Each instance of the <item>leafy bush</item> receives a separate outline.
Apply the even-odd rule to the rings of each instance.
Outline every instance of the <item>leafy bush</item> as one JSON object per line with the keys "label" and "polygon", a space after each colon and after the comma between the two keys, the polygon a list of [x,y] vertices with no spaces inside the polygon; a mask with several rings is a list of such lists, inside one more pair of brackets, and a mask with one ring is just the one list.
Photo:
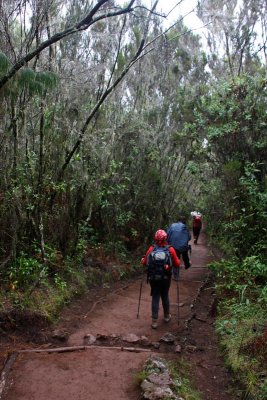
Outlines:
{"label": "leafy bush", "polygon": [[218,309],[219,313],[216,323],[216,330],[220,337],[221,344],[225,350],[227,363],[231,368],[236,373],[247,388],[247,394],[253,398],[263,399],[266,389],[267,335],[267,329],[266,325],[267,315],[267,267],[262,258],[258,256],[246,257],[242,262],[236,260],[215,262],[210,265],[217,278],[216,288],[218,297],[220,301]]}
{"label": "leafy bush", "polygon": [[267,245],[266,238],[266,227],[264,222],[267,218],[267,191],[261,191],[261,184],[257,179],[257,174],[261,171],[255,163],[246,163],[244,173],[239,180],[239,189],[235,191],[235,195],[233,199],[235,206],[235,212],[230,220],[222,223],[223,230],[222,233],[225,238],[228,238],[228,243],[231,242],[232,247],[237,255],[241,258],[253,254],[266,254]]}
{"label": "leafy bush", "polygon": [[226,291],[230,291],[232,296],[236,295],[240,302],[248,302],[252,300],[258,302],[264,302],[266,299],[266,288],[265,283],[267,280],[267,268],[265,262],[263,262],[261,258],[257,256],[253,256],[247,257],[241,263],[237,260],[227,261],[223,260],[219,262],[214,262],[209,266],[215,273],[218,279],[217,287],[217,291],[225,292]]}
{"label": "leafy bush", "polygon": [[39,262],[37,259],[28,257],[25,253],[21,252],[21,253],[17,259],[15,259],[9,270],[9,276],[8,276],[10,284],[13,289],[18,288],[28,287],[33,283],[40,280],[46,280],[48,275],[48,270],[47,266]]}

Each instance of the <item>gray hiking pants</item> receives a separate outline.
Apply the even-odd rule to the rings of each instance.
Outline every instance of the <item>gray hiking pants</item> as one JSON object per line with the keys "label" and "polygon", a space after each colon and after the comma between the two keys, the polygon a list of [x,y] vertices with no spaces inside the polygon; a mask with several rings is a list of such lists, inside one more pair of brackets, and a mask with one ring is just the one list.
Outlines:
{"label": "gray hiking pants", "polygon": [[158,319],[159,306],[160,300],[161,298],[164,314],[164,316],[167,317],[169,313],[170,304],[169,303],[169,290],[171,282],[171,278],[169,276],[168,278],[157,281],[150,281],[151,290],[152,302],[152,318],[154,319]]}

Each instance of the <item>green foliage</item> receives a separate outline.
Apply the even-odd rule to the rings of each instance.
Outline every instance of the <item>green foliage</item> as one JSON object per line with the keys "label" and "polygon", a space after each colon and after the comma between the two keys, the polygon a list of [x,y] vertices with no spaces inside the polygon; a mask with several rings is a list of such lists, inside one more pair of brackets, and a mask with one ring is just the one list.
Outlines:
{"label": "green foliage", "polygon": [[[198,132],[206,138],[208,144],[207,148],[216,159],[224,163],[229,161],[250,162],[265,162],[266,140],[266,131],[264,106],[265,100],[265,81],[260,74],[258,76],[252,77],[245,75],[239,78],[234,82],[225,82],[208,95],[203,96],[200,100],[196,116],[198,123]],[[204,127],[205,131],[201,131]]]}
{"label": "green foliage", "polygon": [[133,30],[134,35],[136,43],[136,47],[138,47],[140,45],[141,39],[141,32],[139,27],[137,26],[135,26]]}
{"label": "green foliage", "polygon": [[[79,233],[77,246],[77,250],[81,250],[83,254],[87,245],[94,247],[98,245],[99,239],[97,233],[91,225],[85,222],[81,222],[79,225],[78,232]],[[85,245],[86,242],[86,247]]]}
{"label": "green foliage", "polygon": [[265,324],[267,317],[267,299],[266,295],[267,289],[267,266],[265,262],[257,256],[246,257],[242,262],[234,261],[223,261],[211,263],[210,267],[216,275],[217,281],[216,287],[217,295],[220,300],[219,309],[219,314],[216,323],[216,329],[226,353],[227,363],[245,385],[248,393],[253,398],[262,398],[265,388],[266,383],[262,377],[266,374],[265,362],[267,353],[267,346],[265,330]]}
{"label": "green foliage", "polygon": [[138,386],[140,386],[142,383],[148,376],[149,375],[147,371],[145,370],[140,370],[142,371],[138,371],[134,376],[134,383]]}
{"label": "green foliage", "polygon": [[257,180],[257,174],[260,170],[253,164],[249,164],[245,166],[243,175],[239,180],[239,187],[236,191],[236,196],[234,196],[231,209],[234,210],[234,214],[230,215],[229,222],[225,222],[222,224],[223,228],[222,234],[231,242],[231,248],[234,249],[235,253],[241,257],[251,254],[266,254],[267,245],[266,240],[266,228],[264,222],[267,217],[267,190],[261,191],[261,184]]}
{"label": "green foliage", "polygon": [[56,286],[57,287],[62,291],[64,291],[67,287],[67,282],[62,279],[59,275],[59,274],[56,273],[53,278],[54,280],[54,282]]}
{"label": "green foliage", "polygon": [[[261,260],[258,256],[251,256],[245,258],[241,263],[236,260],[228,261],[224,260],[210,264],[210,268],[214,271],[219,282],[217,285],[217,290],[222,292],[221,295],[227,290],[233,296],[241,303],[250,304],[251,301],[255,303],[261,303],[266,301],[266,291],[267,273],[266,262]],[[267,306],[267,303],[262,305]]]}
{"label": "green foliage", "polygon": [[186,400],[202,400],[202,395],[195,389],[195,385],[192,371],[190,366],[187,362],[183,360],[173,362],[169,362],[169,367],[170,371],[174,384],[175,393],[180,396]]}
{"label": "green foliage", "polygon": [[[172,380],[171,389],[176,395],[186,400],[201,400],[202,397],[201,394],[194,389],[194,382],[192,378],[192,372],[188,364],[184,360],[174,361],[167,361],[163,359],[158,359],[157,362],[159,362],[165,366],[167,372]],[[144,368],[135,375],[134,379],[136,383],[140,386],[145,379],[149,378],[150,375],[156,375],[160,376],[162,370],[156,366],[154,360],[148,359],[145,363]],[[165,399],[168,400],[168,398]]]}
{"label": "green foliage", "polygon": [[0,52],[0,78],[3,75],[5,75],[10,67],[11,67],[11,63],[10,61],[4,53]]}
{"label": "green foliage", "polygon": [[193,175],[197,174],[197,173],[199,169],[198,165],[194,162],[192,161],[193,162],[189,162],[187,165],[187,171],[189,172]]}
{"label": "green foliage", "polygon": [[117,66],[118,71],[122,71],[124,68],[126,64],[126,60],[123,52],[121,50],[118,55]]}
{"label": "green foliage", "polygon": [[248,394],[256,399],[263,398],[264,388],[266,384],[264,377],[266,374],[266,366],[265,362],[267,353],[266,340],[266,335],[264,335],[264,326],[266,319],[266,307],[264,311],[258,304],[236,303],[234,299],[230,302],[224,302],[220,306],[220,313],[216,323],[216,329],[220,337],[221,343],[225,351],[226,359],[228,366],[235,372],[246,388]]}
{"label": "green foliage", "polygon": [[8,273],[8,278],[10,282],[12,289],[20,289],[29,287],[31,284],[37,282],[35,281],[44,280],[44,282],[47,278],[48,272],[47,266],[42,264],[38,260],[33,258],[30,258],[24,253],[22,251],[18,258],[14,260],[13,264],[12,264]]}
{"label": "green foliage", "polygon": [[53,73],[49,71],[36,72],[29,68],[21,69],[17,77],[17,82],[19,88],[28,90],[30,95],[37,95],[41,96],[46,90],[50,90],[56,87],[58,81],[58,77]]}
{"label": "green foliage", "polygon": [[62,308],[62,306],[78,295],[82,294],[91,287],[98,285],[108,287],[110,283],[130,278],[140,273],[140,266],[129,262],[129,257],[126,264],[121,264],[117,259],[111,264],[107,251],[104,255],[103,259],[97,256],[97,247],[92,250],[96,252],[95,260],[99,266],[91,266],[84,262],[86,255],[86,248],[82,244],[82,249],[72,258],[68,257],[63,260],[60,253],[51,247],[45,246],[46,254],[46,263],[42,264],[39,260],[39,249],[36,253],[36,258],[31,258],[22,252],[12,265],[1,275],[2,283],[5,287],[5,299],[1,301],[0,307],[2,311],[6,312],[5,307],[9,307],[9,311],[22,312],[29,312],[36,315],[40,315],[49,320],[53,320],[58,314]]}
{"label": "green foliage", "polygon": [[212,264],[211,269],[215,272],[217,296],[220,302],[218,307],[219,313],[216,324],[216,328],[225,351],[227,362],[247,389],[247,395],[254,399],[263,398],[265,384],[263,376],[266,375],[264,358],[266,353],[266,344],[261,344],[264,337],[263,327],[267,318],[266,287],[267,277],[266,238],[267,196],[265,176],[266,172],[266,133],[264,104],[265,92],[265,85],[260,76],[251,77],[243,76],[233,82],[220,85],[219,91],[202,99],[198,110],[196,128],[206,139],[206,148],[217,176],[212,178],[205,189],[207,216],[207,229],[211,237],[222,250],[227,259]]}

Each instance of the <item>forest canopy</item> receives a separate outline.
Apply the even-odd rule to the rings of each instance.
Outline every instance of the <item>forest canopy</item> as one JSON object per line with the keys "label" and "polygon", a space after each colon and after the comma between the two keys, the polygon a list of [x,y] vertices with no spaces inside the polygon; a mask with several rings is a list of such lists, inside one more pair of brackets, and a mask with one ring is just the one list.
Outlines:
{"label": "forest canopy", "polygon": [[65,255],[74,253],[82,235],[113,244],[114,252],[117,246],[136,247],[145,241],[157,226],[166,226],[180,212],[187,214],[194,207],[204,208],[213,229],[219,221],[226,223],[225,237],[236,229],[234,221],[242,219],[241,230],[231,242],[237,254],[248,248],[243,230],[256,221],[252,235],[257,234],[262,244],[260,222],[265,217],[266,161],[266,3],[259,1],[200,1],[196,11],[205,26],[205,47],[199,34],[184,25],[182,15],[168,29],[157,9],[157,0],[150,9],[140,1],[128,1],[122,6],[113,1],[85,1],[35,0],[15,1],[2,4],[0,13],[1,47],[0,59],[1,143],[1,240],[0,257],[3,268],[23,251],[29,254],[39,249],[44,260],[46,244]]}

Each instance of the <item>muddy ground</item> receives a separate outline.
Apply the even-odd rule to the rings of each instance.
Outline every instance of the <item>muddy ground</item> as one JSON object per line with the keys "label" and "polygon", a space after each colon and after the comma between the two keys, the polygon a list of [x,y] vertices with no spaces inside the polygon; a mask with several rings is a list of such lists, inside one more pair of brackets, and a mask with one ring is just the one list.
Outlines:
{"label": "muddy ground", "polygon": [[[95,288],[63,310],[60,321],[52,330],[45,328],[40,329],[29,339],[25,341],[26,336],[15,334],[2,339],[0,358],[2,364],[8,360],[0,384],[0,400],[89,400],[136,400],[141,398],[140,389],[135,380],[136,373],[141,370],[145,360],[153,354],[157,354],[168,359],[184,359],[191,365],[190,379],[193,386],[201,392],[203,400],[237,400],[239,396],[231,375],[224,366],[214,331],[215,299],[212,279],[206,266],[213,258],[203,233],[198,244],[193,246],[191,258],[192,267],[186,271],[182,266],[178,288],[176,281],[172,282],[170,294],[172,320],[168,324],[164,323],[161,308],[158,330],[151,329],[151,300],[149,287],[141,277],[131,282],[118,283],[110,288]],[[174,343],[161,342],[161,338],[167,333],[171,333],[176,338]],[[39,349],[43,352],[14,352],[23,349]],[[142,288],[139,315],[137,319],[138,305],[141,283]],[[48,352],[48,350],[60,348],[61,352]]]}

